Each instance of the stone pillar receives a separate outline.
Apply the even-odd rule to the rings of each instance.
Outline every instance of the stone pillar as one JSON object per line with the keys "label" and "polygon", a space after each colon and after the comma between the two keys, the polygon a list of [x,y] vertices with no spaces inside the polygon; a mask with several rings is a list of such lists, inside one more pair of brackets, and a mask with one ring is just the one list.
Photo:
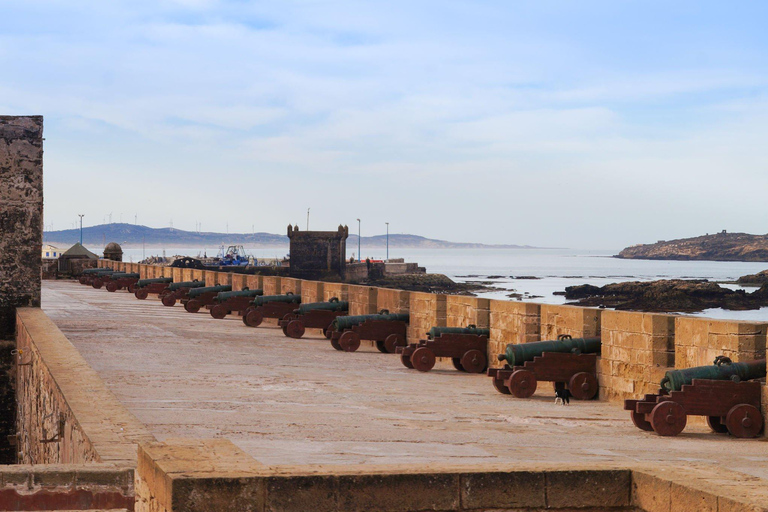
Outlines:
{"label": "stone pillar", "polygon": [[0,340],[13,338],[15,328],[15,311],[18,306],[40,306],[42,262],[41,258],[43,219],[43,150],[42,146],[43,116],[0,116]]}

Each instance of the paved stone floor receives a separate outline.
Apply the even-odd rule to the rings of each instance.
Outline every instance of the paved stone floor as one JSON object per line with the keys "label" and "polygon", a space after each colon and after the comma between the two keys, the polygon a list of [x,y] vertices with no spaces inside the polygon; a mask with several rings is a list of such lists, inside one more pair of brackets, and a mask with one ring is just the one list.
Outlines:
{"label": "paved stone floor", "polygon": [[545,384],[531,400],[519,400],[497,393],[486,376],[462,374],[446,366],[425,374],[404,368],[396,355],[384,355],[367,346],[355,353],[337,352],[317,331],[300,340],[287,339],[275,325],[248,329],[237,316],[215,321],[207,312],[188,314],[179,305],[167,309],[156,299],[139,301],[126,292],[109,293],[67,281],[44,281],[43,309],[70,339],[122,403],[161,440],[173,437],[228,438],[263,464],[390,464],[548,462],[606,462],[624,464],[664,461],[695,466],[722,465],[730,469],[768,479],[768,446],[764,439],[743,440],[712,434],[703,423],[691,425],[677,438],[664,438],[636,429],[619,403],[572,401],[568,407],[554,405],[551,388]]}

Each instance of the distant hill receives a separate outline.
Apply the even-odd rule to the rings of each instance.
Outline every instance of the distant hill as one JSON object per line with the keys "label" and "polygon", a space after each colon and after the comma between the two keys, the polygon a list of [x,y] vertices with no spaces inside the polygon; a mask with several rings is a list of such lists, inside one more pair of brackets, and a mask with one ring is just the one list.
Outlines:
{"label": "distant hill", "polygon": [[724,231],[716,234],[668,241],[661,240],[653,244],[644,244],[634,245],[626,248],[614,257],[629,259],[680,260],[742,261],[763,262],[768,260],[768,235],[755,235],[743,233],[728,233]]}
{"label": "distant hill", "polygon": [[[170,228],[152,228],[145,226],[122,223],[111,223],[83,228],[83,244],[87,246],[96,246],[115,241],[120,244],[138,245],[142,244],[184,247],[206,247],[237,244],[268,247],[289,245],[288,236],[261,232],[255,233],[237,233],[193,232]],[[529,246],[509,245],[488,245],[476,243],[462,243],[431,239],[420,236],[407,234],[389,234],[389,246],[395,248],[533,248]],[[68,229],[70,230],[48,231],[44,232],[44,243],[70,245],[80,240],[80,229]],[[361,242],[367,247],[384,247],[386,243],[386,234],[368,237],[362,237]],[[346,242],[349,247],[357,246],[357,235],[350,234]]]}

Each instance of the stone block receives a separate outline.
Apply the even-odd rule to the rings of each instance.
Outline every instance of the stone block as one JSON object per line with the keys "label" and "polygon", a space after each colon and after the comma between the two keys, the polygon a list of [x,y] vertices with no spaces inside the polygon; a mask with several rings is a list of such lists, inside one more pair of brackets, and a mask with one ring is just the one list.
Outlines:
{"label": "stone block", "polygon": [[630,506],[630,491],[631,475],[629,470],[576,470],[574,471],[554,471],[547,474],[547,508],[573,508],[596,507],[605,508]]}
{"label": "stone block", "polygon": [[671,482],[665,479],[659,478],[649,473],[638,471],[632,471],[632,504],[646,512],[671,512]]}
{"label": "stone block", "polygon": [[273,477],[268,478],[266,485],[267,491],[265,507],[265,512],[333,512],[338,510],[337,505],[338,481],[334,476],[322,475],[320,476],[295,476]]}
{"label": "stone block", "polygon": [[351,476],[340,479],[338,510],[377,512],[401,512],[435,510],[454,510],[460,507],[459,484],[459,474],[381,474],[379,475],[367,475]]}
{"label": "stone block", "polygon": [[546,478],[544,472],[536,472],[516,471],[514,472],[503,472],[473,473],[461,475],[461,501],[463,509],[503,509],[537,507],[535,508],[546,508]]}
{"label": "stone block", "polygon": [[677,512],[718,512],[718,504],[717,495],[686,485],[682,485],[676,482],[672,482],[670,493],[671,497],[670,510]]}

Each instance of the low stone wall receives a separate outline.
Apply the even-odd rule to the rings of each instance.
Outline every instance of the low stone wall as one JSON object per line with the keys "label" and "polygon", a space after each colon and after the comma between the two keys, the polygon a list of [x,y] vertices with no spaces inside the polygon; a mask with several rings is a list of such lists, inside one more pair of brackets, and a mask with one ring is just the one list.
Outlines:
{"label": "low stone wall", "polygon": [[490,335],[488,351],[489,357],[489,365],[502,367],[503,363],[496,360],[495,355],[504,353],[506,345],[532,342],[541,340],[541,308],[540,304],[495,300],[490,300]]}
{"label": "low stone wall", "polygon": [[454,327],[465,327],[469,325],[474,325],[480,328],[490,328],[490,299],[486,299],[468,296],[452,295],[446,295],[446,325]]}
{"label": "low stone wall", "polygon": [[111,465],[94,463],[79,465],[26,465],[0,466],[0,510],[8,511],[57,510],[134,510],[135,501],[134,484],[134,470],[129,468],[117,468]]}
{"label": "low stone wall", "polygon": [[308,303],[325,302],[324,291],[324,282],[316,281],[302,280],[301,287],[302,303],[306,304]]}
{"label": "low stone wall", "polygon": [[675,367],[675,316],[667,315],[605,310],[601,316],[601,335],[602,345],[599,371],[600,397],[608,400],[631,398],[658,391],[660,381],[667,369]]}
{"label": "low stone wall", "polygon": [[442,327],[447,325],[447,299],[446,295],[434,294],[419,292],[411,292],[410,297],[410,319],[408,333],[408,343],[415,343],[422,339],[425,339],[429,330],[434,326]]}
{"label": "low stone wall", "polygon": [[302,280],[294,278],[282,277],[280,283],[281,287],[280,292],[282,294],[292,293],[294,294],[301,295],[302,291]]}
{"label": "low stone wall", "polygon": [[715,358],[720,355],[724,355],[735,361],[744,361],[765,358],[766,348],[766,331],[768,324],[760,323],[725,321],[691,317],[676,317],[675,322],[675,362],[679,368],[684,368],[712,364]]}
{"label": "low stone wall", "polygon": [[349,285],[342,283],[324,283],[323,288],[323,294],[324,296],[323,301],[327,301],[334,297],[335,297],[342,301],[349,301]]}
{"label": "low stone wall", "polygon": [[600,336],[600,315],[603,310],[573,306],[540,304],[541,317],[540,332],[541,339],[555,339],[561,335],[569,335],[574,338],[595,337]]}
{"label": "low stone wall", "polygon": [[277,295],[281,294],[281,277],[275,276],[262,276],[262,288],[264,292],[264,295]]}
{"label": "low stone wall", "polygon": [[374,314],[378,312],[377,305],[377,296],[378,288],[366,286],[350,285],[348,287],[349,315],[363,315]]}
{"label": "low stone wall", "polygon": [[408,314],[410,311],[410,292],[400,290],[384,288],[377,288],[376,301],[376,311],[387,310],[393,314]]}
{"label": "low stone wall", "polygon": [[745,479],[743,475],[663,465],[650,467],[572,466],[566,469],[554,464],[485,465],[456,467],[437,465],[427,467],[399,466],[263,466],[226,440],[180,440],[147,444],[140,446],[136,480],[136,511],[141,512],[213,511],[224,512],[374,510],[380,512],[425,511],[520,511],[525,510],[675,512],[681,511],[764,512],[768,494],[760,478]]}
{"label": "low stone wall", "polygon": [[42,310],[35,308],[22,308],[17,311],[17,345],[19,352],[16,364],[16,382],[18,406],[17,428],[19,462],[27,464],[78,464],[94,462],[105,462],[121,467],[135,467],[136,443],[153,441],[154,437],[136,418],[125,409],[74,347]]}

